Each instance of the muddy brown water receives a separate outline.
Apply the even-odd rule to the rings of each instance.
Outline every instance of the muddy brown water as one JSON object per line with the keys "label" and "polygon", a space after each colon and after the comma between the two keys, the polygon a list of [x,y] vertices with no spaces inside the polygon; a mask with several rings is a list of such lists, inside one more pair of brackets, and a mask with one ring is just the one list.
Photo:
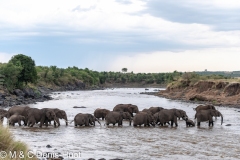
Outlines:
{"label": "muddy brown water", "polygon": [[[128,159],[215,159],[240,159],[240,114],[239,109],[223,107],[216,107],[224,115],[224,122],[222,126],[220,119],[216,120],[213,127],[208,127],[208,122],[201,123],[201,127],[186,127],[184,121],[180,120],[178,127],[137,127],[129,126],[128,121],[124,122],[122,127],[114,126],[108,127],[104,126],[104,121],[101,121],[101,127],[97,122],[95,127],[74,127],[73,123],[66,127],[63,120],[61,126],[57,128],[50,126],[48,128],[44,127],[41,129],[36,126],[32,128],[15,126],[10,128],[17,140],[25,141],[33,152],[47,152],[60,154],[66,159],[84,159],[93,158],[98,159],[102,158],[109,159],[115,158]],[[190,119],[193,119],[195,112],[193,108],[199,104],[193,104],[170,100],[150,95],[138,94],[145,91],[144,87],[139,89],[112,89],[97,91],[88,91],[58,92],[52,94],[53,100],[32,105],[30,107],[43,108],[59,108],[66,111],[69,120],[73,120],[74,116],[78,113],[93,113],[96,108],[106,108],[111,110],[116,104],[125,103],[137,104],[140,110],[153,106],[160,106],[166,108],[177,108],[185,110]],[[72,108],[75,106],[84,106],[87,108]],[[52,148],[46,148],[48,144]],[[153,88],[147,91],[152,92]],[[225,125],[232,124],[229,126]]]}

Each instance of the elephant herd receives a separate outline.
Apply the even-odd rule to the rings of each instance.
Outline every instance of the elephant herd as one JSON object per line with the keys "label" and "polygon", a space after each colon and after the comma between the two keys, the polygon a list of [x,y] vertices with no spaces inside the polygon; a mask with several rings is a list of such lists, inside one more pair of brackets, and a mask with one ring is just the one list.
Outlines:
{"label": "elephant herd", "polygon": [[64,119],[66,123],[66,125],[68,125],[68,121],[66,112],[62,110],[55,108],[56,109],[45,108],[41,109],[35,108],[31,108],[27,106],[12,106],[8,111],[1,109],[0,112],[0,117],[2,122],[4,117],[6,117],[8,120],[8,124],[14,126],[16,122],[17,123],[21,126],[21,121],[23,121],[25,126],[34,127],[32,126],[40,122],[39,128],[40,127],[44,126],[42,125],[48,126],[49,123],[51,123],[51,121],[54,121],[54,125],[55,127],[60,125],[60,123],[59,119]]}
{"label": "elephant herd", "polygon": [[[165,109],[161,107],[151,107],[147,109],[140,111],[136,105],[128,104],[119,104],[114,107],[112,111],[105,109],[101,109],[99,108],[95,110],[93,115],[91,114],[78,113],[70,123],[74,122],[74,126],[95,126],[96,121],[101,125],[99,119],[105,120],[105,124],[109,127],[109,124],[121,126],[123,124],[123,120],[128,120],[131,127],[132,121],[134,127],[143,125],[146,126],[152,126],[159,125],[163,126],[168,124],[172,126],[175,124],[176,128],[178,125],[177,121],[181,118],[186,121],[186,126],[195,126],[195,123],[189,119],[185,111],[180,109]],[[53,120],[54,124],[54,127],[61,125],[59,119],[63,119],[68,126],[68,120],[66,112],[64,110],[47,108],[40,109],[36,108],[31,108],[27,106],[13,106],[7,111],[0,108],[0,118],[2,122],[5,116],[8,120],[8,124],[14,126],[17,122],[21,127],[21,121],[23,121],[25,126],[33,127],[35,124],[40,123],[39,127],[42,127],[44,125],[47,127]],[[221,125],[223,122],[223,116],[214,106],[210,105],[201,105],[193,109],[196,110],[195,119],[197,119],[197,125],[200,126],[200,122],[209,121],[209,126],[213,125],[213,117],[221,117]],[[135,113],[135,116],[132,114]]]}

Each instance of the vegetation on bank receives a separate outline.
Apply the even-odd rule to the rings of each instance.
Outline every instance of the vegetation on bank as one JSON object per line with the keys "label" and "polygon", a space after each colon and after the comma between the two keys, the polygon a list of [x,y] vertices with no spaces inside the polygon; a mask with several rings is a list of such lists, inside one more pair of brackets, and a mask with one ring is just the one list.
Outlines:
{"label": "vegetation on bank", "polygon": [[[18,141],[15,140],[13,136],[10,132],[8,128],[0,124],[0,147],[1,155],[0,159],[8,160],[13,159],[20,159],[24,160],[31,159],[37,159],[35,158],[30,158],[34,156],[29,152],[28,154],[28,148],[26,144],[22,142]],[[5,152],[7,153],[6,158],[5,157]]]}
{"label": "vegetation on bank", "polygon": [[11,91],[17,88],[21,89],[27,86],[33,87],[39,85],[48,87],[59,86],[63,86],[75,84],[79,82],[83,82],[87,86],[98,86],[103,85],[106,83],[118,83],[122,84],[129,83],[154,84],[166,84],[173,81],[177,80],[183,73],[175,71],[172,73],[139,73],[127,72],[127,68],[123,68],[121,72],[99,72],[91,70],[87,68],[83,69],[77,67],[59,68],[56,66],[35,66],[34,60],[30,57],[20,54],[12,57],[12,59],[7,63],[0,63],[0,74],[4,75],[4,84],[7,89]]}
{"label": "vegetation on bank", "polygon": [[8,63],[0,63],[0,72],[4,77],[4,86],[10,91],[11,91],[17,88],[20,89],[25,88],[30,86],[33,87],[41,85],[42,86],[48,87],[73,85],[80,82],[84,83],[87,87],[92,86],[104,86],[104,84],[113,84],[120,83],[118,84],[134,83],[143,84],[180,85],[184,85],[183,81],[190,81],[190,84],[194,84],[197,80],[216,79],[228,79],[232,76],[210,74],[199,74],[198,72],[184,73],[176,71],[169,73],[139,73],[127,72],[128,68],[122,68],[122,72],[100,72],[91,70],[87,68],[83,69],[79,68],[75,66],[66,68],[59,68],[56,66],[35,66],[35,61],[30,57],[20,54],[12,57]]}
{"label": "vegetation on bank", "polygon": [[172,82],[168,84],[167,88],[183,88],[187,87],[192,86],[198,82],[201,81],[216,81],[231,82],[235,82],[239,81],[238,79],[231,77],[226,76],[219,74],[221,75],[214,75],[216,74],[210,75],[202,75],[198,74],[195,72],[185,72],[187,73],[183,73],[181,77],[175,81]]}

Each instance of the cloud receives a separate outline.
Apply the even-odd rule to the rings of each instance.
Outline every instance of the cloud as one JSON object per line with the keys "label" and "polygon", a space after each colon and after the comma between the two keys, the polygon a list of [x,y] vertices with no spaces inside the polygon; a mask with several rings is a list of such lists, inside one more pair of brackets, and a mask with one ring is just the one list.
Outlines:
{"label": "cloud", "polygon": [[149,0],[147,4],[147,8],[144,13],[149,13],[154,16],[161,17],[165,19],[173,22],[186,23],[190,24],[193,23],[206,24],[212,26],[213,29],[218,30],[236,30],[240,29],[240,16],[239,18],[240,10],[240,2],[233,0],[225,1],[221,0],[215,1],[203,1],[195,0],[197,1],[185,0],[179,0],[177,4],[176,1],[172,0],[165,1],[163,0]]}
{"label": "cloud", "polygon": [[163,52],[143,53],[130,56],[119,56],[108,66],[109,70],[119,71],[120,69],[124,67],[128,68],[128,71],[149,73],[150,72],[171,72],[175,70],[180,71],[202,71],[206,69],[210,71],[233,71],[239,70],[239,56],[240,48],[213,48],[211,49],[194,50],[190,50],[179,52],[171,52],[167,51]]}
{"label": "cloud", "polygon": [[13,56],[17,54],[12,54],[0,52],[0,63],[7,63],[12,57]]}

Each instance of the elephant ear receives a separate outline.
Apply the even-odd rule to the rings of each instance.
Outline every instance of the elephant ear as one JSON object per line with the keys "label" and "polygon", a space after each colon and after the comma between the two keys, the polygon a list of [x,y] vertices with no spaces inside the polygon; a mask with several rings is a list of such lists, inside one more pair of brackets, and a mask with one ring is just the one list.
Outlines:
{"label": "elephant ear", "polygon": [[49,111],[46,112],[46,117],[49,119],[51,119],[51,112]]}
{"label": "elephant ear", "polygon": [[128,106],[127,108],[127,112],[133,113],[133,110],[131,106]]}
{"label": "elephant ear", "polygon": [[59,110],[59,111],[56,112],[56,116],[59,118],[63,118],[64,116],[64,112]]}
{"label": "elephant ear", "polygon": [[175,113],[177,117],[180,117],[181,116],[181,112],[178,110],[176,110]]}
{"label": "elephant ear", "polygon": [[65,111],[60,111],[60,112],[63,118],[65,115]]}

